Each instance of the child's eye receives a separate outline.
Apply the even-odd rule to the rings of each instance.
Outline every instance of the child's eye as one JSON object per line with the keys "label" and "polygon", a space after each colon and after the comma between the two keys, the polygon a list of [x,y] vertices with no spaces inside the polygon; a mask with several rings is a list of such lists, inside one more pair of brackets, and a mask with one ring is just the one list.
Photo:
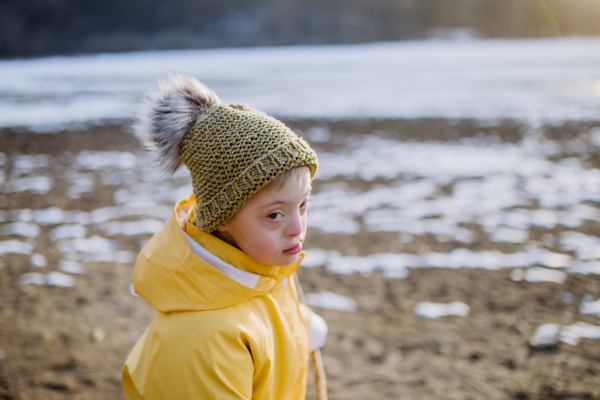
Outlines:
{"label": "child's eye", "polygon": [[283,214],[279,212],[274,212],[272,213],[271,213],[266,217],[274,221],[279,220],[283,217]]}
{"label": "child's eye", "polygon": [[312,199],[308,199],[308,198],[306,199],[301,203],[300,208],[303,208],[308,207],[308,202],[311,201],[312,201]]}

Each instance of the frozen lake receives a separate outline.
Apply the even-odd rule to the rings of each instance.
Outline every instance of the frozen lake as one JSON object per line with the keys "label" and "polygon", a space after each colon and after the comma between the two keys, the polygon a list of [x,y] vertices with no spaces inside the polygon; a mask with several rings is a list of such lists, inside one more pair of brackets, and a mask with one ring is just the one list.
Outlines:
{"label": "frozen lake", "polygon": [[0,126],[25,126],[46,131],[74,124],[129,118],[142,90],[153,83],[154,78],[175,70],[194,75],[216,91],[224,102],[241,102],[281,117],[314,117],[337,118],[376,117],[406,118],[435,117],[490,120],[512,118],[534,123],[572,119],[597,120],[600,115],[600,38],[560,38],[555,39],[442,41],[415,41],[353,45],[171,51],[154,51],[131,53],[0,61]]}

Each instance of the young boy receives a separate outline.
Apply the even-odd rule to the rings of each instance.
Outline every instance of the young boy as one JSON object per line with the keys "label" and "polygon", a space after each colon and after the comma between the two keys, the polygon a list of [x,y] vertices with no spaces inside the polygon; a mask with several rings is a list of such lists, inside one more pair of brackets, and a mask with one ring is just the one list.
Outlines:
{"label": "young boy", "polygon": [[129,354],[123,369],[123,383],[127,399],[304,399],[308,366],[308,353],[323,344],[324,337],[309,336],[309,325],[325,326],[323,321],[306,307],[300,307],[292,273],[299,267],[307,224],[307,207],[312,180],[318,166],[317,157],[309,145],[279,121],[247,106],[221,104],[217,96],[194,78],[182,75],[172,75],[160,84],[159,92],[149,94],[145,112],[141,112],[134,130],[165,172],[172,173],[184,163],[192,175],[193,195],[178,202],[165,226],[144,246],[135,265],[134,276],[135,291],[158,311],[147,329]]}

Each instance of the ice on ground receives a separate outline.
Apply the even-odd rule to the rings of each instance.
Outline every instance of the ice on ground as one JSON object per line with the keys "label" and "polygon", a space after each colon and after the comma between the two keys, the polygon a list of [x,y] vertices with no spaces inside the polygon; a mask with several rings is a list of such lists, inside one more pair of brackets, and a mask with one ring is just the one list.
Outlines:
{"label": "ice on ground", "polygon": [[[525,153],[518,145],[505,143],[485,146],[480,145],[430,142],[402,142],[395,140],[379,138],[375,136],[368,136],[358,140],[353,149],[342,153],[319,153],[320,166],[316,179],[327,180],[337,177],[358,178],[368,181],[378,178],[391,180],[403,175],[431,178],[437,184],[446,184],[458,179],[493,177],[497,175],[517,174],[525,176],[540,176],[552,169],[552,163],[541,156]],[[470,190],[470,186],[464,186],[459,190]],[[502,192],[495,192],[497,196],[503,196]]]}
{"label": "ice on ground", "polygon": [[600,247],[600,237],[590,236],[580,232],[567,231],[560,234],[560,246],[562,250],[569,251],[575,251],[578,260],[589,260],[600,259],[600,251],[598,250]]}
{"label": "ice on ground", "polygon": [[543,266],[553,268],[559,268],[568,267],[572,262],[572,257],[568,255],[559,253],[554,253],[546,250],[542,250],[534,253],[536,259],[536,263]]}
{"label": "ice on ground", "polygon": [[377,186],[370,190],[362,193],[348,189],[342,185],[325,185],[324,190],[316,194],[310,195],[313,201],[313,205],[317,205],[319,209],[333,209],[349,213],[360,214],[369,209],[375,209],[384,206],[395,207],[400,208],[415,202],[435,195],[439,189],[435,183],[428,180],[422,180],[403,182],[401,181],[393,182],[385,186]]}
{"label": "ice on ground", "polygon": [[86,228],[81,225],[75,225],[66,224],[58,226],[49,232],[49,237],[51,241],[55,241],[64,239],[81,238],[86,237]]}
{"label": "ice on ground", "polygon": [[26,273],[21,276],[20,280],[22,284],[30,284],[43,285],[63,287],[71,287],[75,285],[75,279],[72,277],[59,272],[52,272],[45,275],[40,273]]}
{"label": "ice on ground", "polygon": [[58,264],[58,268],[62,271],[67,273],[76,274],[81,274],[85,273],[85,270],[82,264],[78,262],[74,261],[66,260],[61,260]]}
{"label": "ice on ground", "polygon": [[83,151],[75,157],[74,164],[77,168],[89,170],[103,170],[109,167],[112,167],[120,169],[132,169],[136,167],[137,163],[137,157],[129,152],[105,151]]}
{"label": "ice on ground", "polygon": [[150,206],[131,207],[129,206],[107,207],[101,208],[91,211],[91,222],[97,224],[114,219],[118,219],[122,217],[131,216],[147,216],[166,219],[168,218],[172,211],[172,207],[154,205]]}
{"label": "ice on ground", "polygon": [[131,263],[135,261],[138,253],[131,251],[113,251],[111,252],[104,252],[84,253],[79,256],[74,258],[84,262],[113,262],[126,264]]}
{"label": "ice on ground", "polygon": [[22,236],[32,238],[38,237],[41,231],[39,226],[35,223],[23,222],[18,221],[13,223],[6,224],[2,226],[3,233],[6,235],[11,235]]}
{"label": "ice on ground", "polygon": [[516,282],[522,281],[524,276],[523,270],[519,268],[517,268],[513,270],[510,275],[511,279],[512,280]]}
{"label": "ice on ground", "polygon": [[102,208],[96,209],[90,212],[91,218],[91,223],[99,223],[107,221],[113,219],[119,219],[122,215],[122,208],[118,207],[106,207]]}
{"label": "ice on ground", "polygon": [[67,287],[73,287],[76,283],[75,279],[71,276],[64,274],[60,272],[51,272],[46,275],[46,285],[50,286]]}
{"label": "ice on ground", "polygon": [[69,181],[71,185],[68,189],[67,196],[72,199],[76,199],[80,198],[82,194],[86,193],[90,193],[93,191],[95,183],[95,175],[92,173],[83,173],[73,170],[69,170],[66,175],[67,180]]}
{"label": "ice on ground", "polygon": [[100,224],[99,228],[103,230],[107,236],[121,235],[130,236],[145,234],[153,234],[159,231],[164,225],[164,221],[153,219],[145,219],[141,220],[127,222],[113,221]]}
{"label": "ice on ground", "polygon": [[533,336],[529,340],[530,344],[535,347],[540,347],[553,346],[557,344],[559,339],[558,336],[560,332],[561,328],[558,324],[543,324],[537,328]]}
{"label": "ice on ground", "polygon": [[370,264],[366,258],[355,256],[341,256],[332,259],[328,261],[326,268],[327,272],[334,274],[340,274],[347,275],[356,273],[360,273],[366,276],[370,274],[373,270],[373,268]]}
{"label": "ice on ground", "polygon": [[[362,217],[368,231],[374,232],[379,231],[390,231],[406,233],[414,235],[431,234],[448,236],[449,239],[465,243],[470,243],[474,240],[474,235],[472,231],[457,225],[461,222],[460,215],[458,219],[446,218],[429,218],[421,220],[412,219],[414,215],[409,211],[404,211],[389,209],[380,209],[366,212]],[[438,213],[435,208],[428,213],[433,215]],[[411,214],[411,218],[406,216]]]}
{"label": "ice on ground", "polygon": [[44,285],[46,282],[46,276],[45,274],[37,273],[26,273],[21,275],[20,280],[22,284],[27,284]]}
{"label": "ice on ground", "polygon": [[354,215],[336,210],[332,209],[318,209],[310,211],[308,219],[308,227],[314,228],[327,233],[341,233],[350,235],[358,233],[360,230],[360,223],[354,220],[353,221]]}
{"label": "ice on ground", "polygon": [[569,326],[561,326],[557,324],[544,324],[538,327],[536,331],[529,341],[530,344],[535,347],[540,347],[555,346],[560,341],[571,345],[575,345],[579,344],[581,338],[596,339],[600,339],[600,326],[593,325],[583,322],[577,322]]}
{"label": "ice on ground", "polygon": [[446,253],[439,253],[433,252],[427,253],[421,256],[422,266],[432,268],[480,268],[493,270],[526,266],[533,264],[535,261],[531,254],[522,252],[518,253],[506,254],[495,251],[486,251],[476,252],[462,248],[458,248]]}
{"label": "ice on ground", "polygon": [[585,301],[581,304],[580,311],[583,314],[594,314],[600,317],[600,299],[599,299],[595,301],[589,301],[585,302]]}
{"label": "ice on ground", "polygon": [[118,250],[119,244],[117,240],[111,240],[97,236],[93,236],[89,238],[78,238],[69,240],[65,240],[58,242],[58,251],[65,252],[101,253]]}
{"label": "ice on ground", "polygon": [[561,333],[561,341],[573,345],[579,344],[581,338],[596,339],[600,339],[600,326],[590,324],[583,322],[577,322],[570,326],[563,326]]}
{"label": "ice on ground", "polygon": [[30,263],[32,267],[45,267],[47,264],[47,259],[42,254],[36,253],[30,257]]}
{"label": "ice on ground", "polygon": [[600,248],[598,247],[589,247],[585,248],[582,247],[578,248],[576,253],[579,260],[595,260],[600,259]]}
{"label": "ice on ground", "polygon": [[188,197],[191,192],[191,186],[185,190],[186,193],[180,198],[176,198],[176,192],[180,189],[173,189],[171,184],[167,183],[143,182],[133,182],[128,184],[127,188],[118,189],[113,196],[113,201],[117,204],[127,204],[128,207],[145,207],[152,206],[159,202],[166,202],[171,205],[184,198]]}
{"label": "ice on ground", "polygon": [[543,282],[553,282],[561,284],[565,282],[567,276],[565,272],[539,267],[534,267],[526,270],[525,275],[525,279],[530,282],[534,283]]}
{"label": "ice on ground", "polygon": [[30,209],[22,209],[20,210],[16,210],[16,215],[15,219],[18,221],[24,222],[28,222],[33,221],[34,214],[32,210]]}
{"label": "ice on ground", "polygon": [[[313,196],[309,218],[311,226],[326,232],[351,233],[359,231],[358,221],[361,216],[367,231],[392,231],[416,234],[430,233],[469,243],[474,235],[459,224],[477,222],[498,242],[525,243],[528,238],[528,229],[533,226],[550,229],[556,226],[579,227],[587,220],[598,221],[600,210],[584,202],[600,202],[600,170],[589,169],[576,160],[554,162],[537,153],[530,151],[524,143],[488,144],[484,146],[465,143],[404,142],[371,136],[357,138],[344,152],[320,154],[320,179],[347,178],[357,177],[363,180],[378,178],[395,179],[401,176],[409,178],[392,182],[385,186],[376,186],[364,192],[339,185],[324,185],[321,191]],[[543,208],[538,210],[520,208],[540,203]],[[449,186],[450,194],[441,193],[441,186]],[[436,165],[440,158],[445,160],[442,166]]]}
{"label": "ice on ground", "polygon": [[[405,202],[405,195],[419,192],[407,185],[407,192],[403,194],[403,185],[385,188],[377,187],[365,193],[354,193],[338,189],[330,193],[322,192],[315,195],[313,207],[332,208],[358,213],[384,205],[400,209],[411,208],[407,215],[422,217],[433,215],[430,211],[437,208],[437,213],[455,214],[462,212],[479,215],[529,204],[534,200],[540,203],[543,209],[555,209],[559,207],[569,207],[568,213],[560,213],[555,216],[545,213],[522,210],[505,216],[508,224],[522,229],[530,225],[550,225],[560,223],[577,227],[585,219],[596,220],[600,211],[591,206],[579,203],[600,201],[600,170],[588,169],[577,162],[552,162],[541,155],[528,151],[522,143],[513,144],[509,143],[480,145],[426,142],[412,143],[371,136],[357,139],[357,144],[342,153],[320,153],[320,168],[316,178],[325,180],[341,177],[368,180],[377,178],[392,179],[402,176],[421,178],[418,185],[445,185],[454,182],[451,196],[432,200],[423,205],[424,197],[412,198]],[[445,160],[443,165],[436,165],[439,159]],[[562,221],[554,221],[558,215]]]}
{"label": "ice on ground", "polygon": [[53,186],[53,179],[49,177],[45,176],[35,176],[33,177],[26,177],[14,180],[11,180],[5,183],[3,191],[6,192],[19,192],[30,191],[37,194],[46,194]]}
{"label": "ice on ground", "polygon": [[402,279],[406,278],[409,274],[408,267],[415,267],[419,265],[419,259],[415,256],[404,254],[382,253],[367,256],[366,258],[373,270],[381,270],[384,277]]}
{"label": "ice on ground", "polygon": [[166,195],[165,199],[171,204],[173,204],[180,200],[188,197],[193,192],[193,188],[191,184],[186,184],[188,185],[181,186],[164,194]]}
{"label": "ice on ground", "polygon": [[128,190],[123,188],[115,191],[113,195],[113,201],[117,204],[123,204],[129,201],[133,196],[133,194]]}
{"label": "ice on ground", "polygon": [[489,233],[494,232],[498,227],[502,225],[517,229],[525,230],[532,226],[539,226],[547,229],[551,229],[560,224],[567,226],[580,226],[583,220],[570,212],[544,209],[533,210],[523,209],[516,209],[508,211],[500,211],[480,216],[479,223],[483,226],[485,231]]}
{"label": "ice on ground", "polygon": [[[576,203],[588,201],[596,202],[600,200],[600,191],[597,189],[600,182],[600,171],[596,169],[588,169],[584,168],[579,160],[571,158],[572,159],[563,159],[555,163],[551,163],[551,173],[541,174],[531,177],[524,182],[524,190],[532,197],[538,199],[539,205],[543,208],[569,207]],[[576,215],[580,218],[582,217],[589,218],[588,211],[575,208],[572,210],[584,215]]]}
{"label": "ice on ground", "polygon": [[406,213],[396,210],[384,209],[367,211],[363,216],[363,222],[365,223],[367,230],[372,232],[383,231],[387,231],[407,233],[415,235],[419,235],[423,233],[424,229],[422,222],[412,218],[407,218],[403,215]]}
{"label": "ice on ground", "polygon": [[38,223],[44,225],[48,225],[59,224],[64,222],[66,216],[65,212],[61,209],[57,207],[51,207],[46,209],[38,210],[34,211],[33,219]]}
{"label": "ice on ground", "polygon": [[[409,273],[408,268],[480,268],[494,270],[505,268],[525,268],[537,265],[552,268],[572,267],[573,263],[570,256],[541,249],[534,249],[528,252],[504,253],[497,251],[484,251],[478,252],[463,248],[457,248],[445,253],[429,252],[420,256],[404,253],[380,253],[368,255],[363,257],[353,256],[342,256],[339,252],[319,249],[307,250],[305,258],[300,265],[311,267],[325,264],[328,272],[334,274],[349,274],[360,273],[367,276],[375,270],[381,270],[386,277],[405,278]],[[529,273],[532,279],[549,279],[560,280],[564,273],[559,271],[553,271],[546,268],[540,268],[548,272],[538,272],[534,269]]]}
{"label": "ice on ground", "polygon": [[[332,251],[325,250],[321,249],[311,249],[305,251],[305,255],[300,264],[304,267],[315,267],[320,265],[324,265],[331,256]],[[340,253],[334,252],[337,256]]]}
{"label": "ice on ground", "polygon": [[511,272],[510,277],[513,281],[518,282],[524,279],[529,282],[536,283],[542,282],[546,282],[565,283],[567,278],[567,274],[561,271],[557,271],[539,267],[531,268],[524,271],[518,268]]}
{"label": "ice on ground", "polygon": [[92,221],[91,214],[88,212],[76,210],[72,210],[70,211],[66,211],[66,218],[65,222],[73,224],[82,225],[89,225]]}
{"label": "ice on ground", "polygon": [[379,253],[363,257],[353,256],[342,256],[335,252],[329,252],[326,267],[327,272],[334,274],[349,274],[360,273],[367,276],[376,270],[381,270],[384,276],[391,278],[406,278],[409,273],[408,268],[414,268],[420,266],[420,261],[419,257],[411,254],[398,253]]}
{"label": "ice on ground", "polygon": [[106,262],[129,263],[134,262],[136,258],[138,253],[130,251],[121,251],[114,251],[98,253],[90,253],[68,252],[63,253],[64,258],[68,261],[84,263],[97,262]]}
{"label": "ice on ground", "polygon": [[324,291],[320,293],[307,293],[305,296],[305,300],[307,305],[336,310],[341,311],[356,311],[358,308],[358,303],[354,299],[327,291]]}
{"label": "ice on ground", "polygon": [[591,206],[586,204],[575,204],[569,208],[569,212],[577,215],[586,220],[596,221],[600,221],[600,209]]}
{"label": "ice on ground", "polygon": [[28,174],[32,172],[38,168],[47,168],[49,164],[50,157],[47,155],[42,154],[38,155],[20,155],[16,156],[13,162],[13,173],[18,175],[19,174]]}
{"label": "ice on ground", "polygon": [[121,171],[113,172],[109,172],[103,171],[102,175],[100,175],[100,183],[103,185],[119,186],[124,183],[124,179],[123,175]]}
{"label": "ice on ground", "polygon": [[447,304],[443,303],[423,302],[417,304],[413,310],[415,314],[421,317],[429,319],[438,319],[444,316],[465,316],[469,314],[471,308],[466,304],[459,301],[455,301]]}
{"label": "ice on ground", "polygon": [[582,261],[572,262],[567,271],[569,273],[573,273],[586,275],[593,274],[600,274],[600,261],[588,261],[590,262]]}
{"label": "ice on ground", "polygon": [[0,255],[12,253],[17,254],[31,254],[34,248],[34,245],[30,243],[17,240],[10,240],[6,241],[0,241]]}
{"label": "ice on ground", "polygon": [[575,251],[579,248],[584,247],[595,247],[600,244],[600,238],[593,236],[589,236],[581,232],[569,231],[560,233],[560,244],[562,250],[571,251]]}

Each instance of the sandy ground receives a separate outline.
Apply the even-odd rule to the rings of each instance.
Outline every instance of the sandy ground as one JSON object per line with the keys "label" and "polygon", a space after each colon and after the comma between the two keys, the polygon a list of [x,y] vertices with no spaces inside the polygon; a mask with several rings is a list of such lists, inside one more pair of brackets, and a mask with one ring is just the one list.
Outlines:
{"label": "sandy ground", "polygon": [[[568,275],[565,284],[517,282],[510,280],[510,270],[491,271],[478,269],[414,269],[406,279],[385,279],[379,271],[369,275],[331,275],[321,266],[298,270],[305,292],[330,291],[357,299],[360,310],[351,312],[317,309],[330,326],[327,343],[322,352],[328,379],[330,399],[600,399],[600,341],[584,339],[576,346],[563,343],[543,349],[532,348],[527,342],[537,327],[545,323],[570,324],[579,321],[600,325],[597,315],[580,315],[579,304],[584,294],[600,295],[600,276]],[[20,284],[22,273],[55,271],[62,256],[48,236],[54,225],[43,226],[34,251],[47,257],[47,267],[31,268],[29,255],[4,254],[0,274],[0,399],[123,399],[119,370],[129,351],[155,313],[142,299],[129,294],[133,263],[86,262],[87,273],[76,276],[76,285],[70,288]],[[98,184],[102,171],[97,171],[95,187],[75,200],[65,195],[67,189],[63,179],[69,171],[73,155],[83,150],[138,151],[135,141],[118,125],[50,135],[8,130],[0,131],[1,150],[8,156],[4,172],[9,176],[13,158],[18,154],[50,154],[52,163],[47,172],[55,178],[56,185],[46,194],[0,193],[1,210],[59,208],[88,211],[114,205],[113,194],[120,187]],[[333,131],[365,134],[381,129],[400,140],[449,140],[483,131],[472,121],[345,121],[329,123]],[[393,243],[398,234],[360,232],[356,235],[326,234],[310,228],[305,248],[322,248],[360,255],[394,251]],[[412,309],[420,301],[448,302],[458,300],[469,304],[471,311],[467,317],[444,317],[436,321],[415,316]],[[505,122],[486,128],[507,141],[519,141],[523,130],[517,123]],[[426,234],[402,251],[416,253],[423,244],[436,251],[450,250],[454,243],[440,243]],[[576,123],[545,129],[548,137],[570,139],[587,126]],[[135,252],[149,235],[117,236],[122,250]],[[289,124],[302,129],[325,122],[292,120]],[[588,223],[579,230],[600,237],[597,224]],[[568,305],[561,300],[564,292],[574,293],[574,303]],[[317,145],[323,150],[335,146],[335,134],[331,142]],[[486,249],[487,243],[472,243],[472,249]],[[0,232],[0,240],[15,239]],[[588,161],[595,165],[598,161],[593,154]]]}

